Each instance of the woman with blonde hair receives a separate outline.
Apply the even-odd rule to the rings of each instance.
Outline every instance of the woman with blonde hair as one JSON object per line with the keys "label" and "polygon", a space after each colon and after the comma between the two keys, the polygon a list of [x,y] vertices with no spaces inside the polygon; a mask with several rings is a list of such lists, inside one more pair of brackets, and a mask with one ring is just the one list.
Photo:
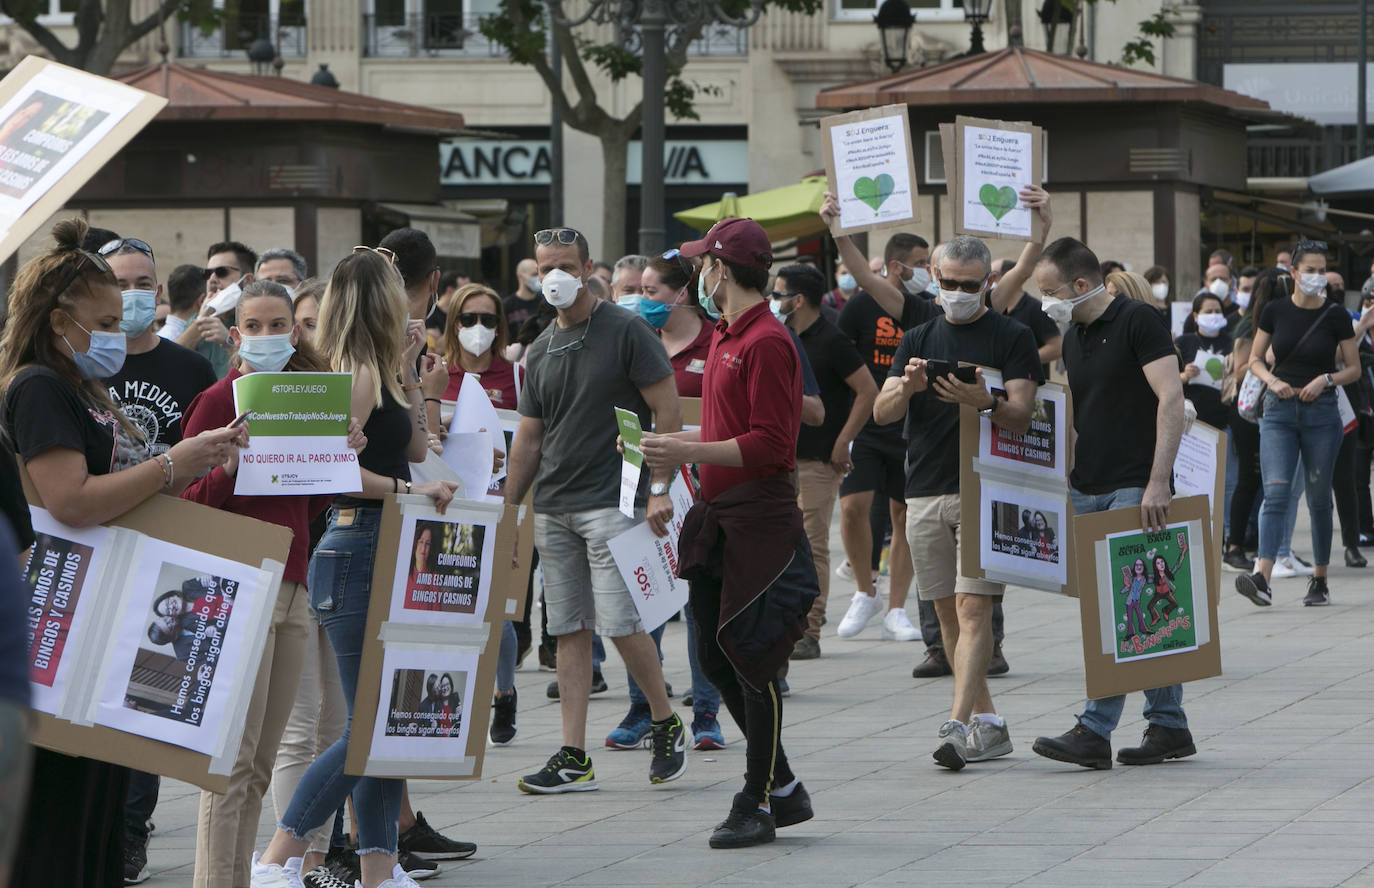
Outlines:
{"label": "woman with blonde hair", "polygon": [[447,371],[432,354],[417,364],[426,337],[422,321],[407,321],[407,295],[390,250],[357,247],[334,268],[321,303],[316,342],[332,370],[353,374],[351,413],[361,421],[368,444],[359,457],[363,485],[358,493],[338,497],[328,514],[327,528],[308,566],[310,604],[324,626],[334,651],[349,716],[349,728],[310,767],[302,777],[266,851],[252,861],[252,888],[298,888],[311,832],[326,823],[351,793],[357,822],[363,888],[400,888],[414,884],[397,863],[398,828],[403,780],[348,776],[344,770],[384,498],[400,493],[426,494],[442,514],[452,499],[456,485],[442,481],[411,484],[409,462],[424,460],[426,448],[420,365],[427,377]]}
{"label": "woman with blonde hair", "polygon": [[1152,291],[1150,282],[1143,276],[1135,272],[1119,270],[1111,272],[1105,276],[1105,286],[1110,295],[1123,294],[1129,298],[1157,308],[1158,304],[1155,299]]}
{"label": "woman with blonde hair", "polygon": [[[219,428],[188,438],[153,458],[141,436],[113,402],[102,380],[116,374],[124,363],[126,338],[120,327],[123,302],[118,282],[102,256],[80,249],[88,227],[82,219],[70,219],[52,227],[56,246],[25,264],[10,290],[5,337],[0,343],[3,431],[25,466],[45,509],[57,520],[72,527],[94,526],[117,518],[160,492],[178,493],[197,476],[229,460],[236,447],[247,443],[247,429]],[[128,770],[114,764],[39,749],[34,757],[32,787],[10,885],[119,885],[123,878],[123,824]],[[73,825],[79,825],[78,841],[72,841]]]}

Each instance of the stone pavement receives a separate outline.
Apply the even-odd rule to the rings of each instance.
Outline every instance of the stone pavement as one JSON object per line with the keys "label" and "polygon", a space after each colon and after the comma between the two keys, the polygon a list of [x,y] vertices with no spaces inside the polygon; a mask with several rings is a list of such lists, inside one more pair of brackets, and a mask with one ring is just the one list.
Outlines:
{"label": "stone pavement", "polygon": [[[588,736],[601,790],[558,797],[530,797],[516,790],[516,777],[538,769],[559,744],[559,707],[544,696],[550,673],[536,671],[532,655],[518,674],[520,735],[511,747],[489,750],[481,782],[413,781],[412,800],[436,828],[480,846],[470,861],[448,863],[429,886],[825,886],[943,884],[1013,886],[1138,886],[1374,888],[1374,756],[1370,756],[1374,572],[1334,567],[1331,608],[1303,609],[1304,581],[1277,581],[1273,608],[1259,609],[1232,591],[1233,573],[1224,573],[1221,617],[1224,675],[1185,687],[1185,704],[1199,751],[1196,757],[1159,766],[1091,771],[1042,759],[1029,749],[1036,735],[1063,733],[1081,709],[1084,689],[1076,602],[1035,591],[1012,590],[1006,604],[1010,675],[992,682],[993,697],[1011,727],[1015,753],[953,773],[935,766],[929,756],[950,702],[951,679],[912,680],[922,645],[880,641],[877,622],[855,640],[833,637],[853,587],[835,581],[821,660],[792,664],[783,738],[793,766],[813,795],[816,819],[780,832],[776,843],[747,850],[712,851],[706,839],[742,783],[743,749],[737,727],[724,718],[727,750],[691,753],[685,777],[665,787],[650,788],[647,751],[608,751],[600,742],[626,711],[625,672],[613,659],[604,671],[611,690],[592,699]],[[194,849],[196,791],[166,780],[150,849],[153,888],[190,885]],[[680,695],[688,686],[684,625],[670,622],[663,643],[667,676]],[[1114,745],[1135,745],[1143,727],[1140,694],[1131,697]],[[263,846],[272,824],[270,798],[262,823]]]}

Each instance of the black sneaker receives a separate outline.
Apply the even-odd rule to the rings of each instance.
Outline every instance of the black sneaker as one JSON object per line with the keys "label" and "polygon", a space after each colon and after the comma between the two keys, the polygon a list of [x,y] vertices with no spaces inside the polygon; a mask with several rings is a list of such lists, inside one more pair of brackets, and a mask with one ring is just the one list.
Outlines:
{"label": "black sneaker", "polygon": [[798,782],[792,792],[784,797],[773,795],[770,800],[772,811],[777,829],[794,825],[811,819],[814,815],[810,796],[802,783]]}
{"label": "black sneaker", "polygon": [[1144,765],[1161,763],[1167,759],[1177,759],[1197,754],[1189,729],[1174,729],[1149,723],[1144,732],[1140,747],[1123,748],[1118,752],[1117,761],[1124,765]]}
{"label": "black sneaker", "polygon": [[552,650],[542,644],[538,648],[539,671],[556,672],[556,650]]}
{"label": "black sneaker", "polygon": [[927,648],[925,659],[913,669],[912,676],[919,679],[949,676],[953,674],[952,670],[942,649],[938,648]]}
{"label": "black sneaker", "polygon": [[[415,822],[410,828],[400,835],[398,847],[401,852],[408,852],[420,858],[431,860],[450,860],[465,859],[472,856],[477,850],[476,844],[451,839],[434,830],[424,819],[422,812],[416,811]],[[408,873],[410,867],[405,867]]]}
{"label": "black sneaker", "polygon": [[1257,572],[1251,574],[1242,574],[1236,578],[1235,587],[1238,592],[1249,599],[1257,606],[1266,607],[1272,605],[1272,595],[1268,582],[1261,573]]}
{"label": "black sneaker", "polygon": [[420,857],[401,848],[398,852],[398,863],[411,880],[422,880],[430,878],[441,872],[438,864]]}
{"label": "black sneaker", "polygon": [[661,722],[653,722],[651,726],[651,743],[652,757],[650,771],[650,781],[654,784],[670,782],[682,776],[686,768],[685,747],[686,728],[678,715],[674,712],[669,718]]}
{"label": "black sneaker", "polygon": [[[598,671],[593,673],[590,694],[596,694],[603,693],[608,690],[608,686],[601,672]],[[560,698],[559,686],[556,680],[548,685],[546,692],[548,698],[556,700]]]}
{"label": "black sneaker", "polygon": [[1254,562],[1248,558],[1242,548],[1234,546],[1227,549],[1223,557],[1222,564],[1223,568],[1232,571],[1248,574],[1254,571]]}
{"label": "black sneaker", "polygon": [[302,875],[302,884],[307,888],[355,888],[354,884],[346,882],[337,875],[325,865],[321,865]]}
{"label": "black sneaker", "polygon": [[710,847],[717,849],[742,848],[772,842],[776,837],[774,815],[759,808],[757,803],[749,799],[742,793],[737,793],[734,798],[731,809],[726,819],[715,828],[709,840]]}
{"label": "black sneaker", "polygon": [[135,885],[146,881],[150,875],[147,866],[147,842],[129,841],[124,842],[123,884],[128,885]]}
{"label": "black sneaker", "polygon": [[1330,600],[1329,591],[1325,577],[1312,576],[1308,582],[1308,589],[1303,601],[1304,606],[1330,606]]}
{"label": "black sneaker", "polygon": [[542,770],[518,780],[518,788],[525,792],[533,794],[553,794],[569,792],[592,791],[598,789],[591,759],[583,750],[565,746],[552,755]]}
{"label": "black sneaker", "polygon": [[497,696],[494,700],[492,705],[493,711],[489,733],[490,739],[493,745],[502,746],[510,744],[518,734],[517,711],[517,693],[513,688],[509,695]]}
{"label": "black sneaker", "polygon": [[325,867],[335,876],[346,884],[352,886],[362,880],[360,861],[356,852],[353,848],[339,847],[331,847],[327,853]]}
{"label": "black sneaker", "polygon": [[995,643],[993,653],[992,653],[986,675],[992,677],[1001,676],[1009,673],[1010,669],[1009,664],[1005,658],[1000,643]]}
{"label": "black sneaker", "polygon": [[1038,737],[1032,746],[1035,753],[1047,758],[1100,770],[1112,769],[1112,763],[1110,742],[1079,723],[1073,729],[1058,737]]}

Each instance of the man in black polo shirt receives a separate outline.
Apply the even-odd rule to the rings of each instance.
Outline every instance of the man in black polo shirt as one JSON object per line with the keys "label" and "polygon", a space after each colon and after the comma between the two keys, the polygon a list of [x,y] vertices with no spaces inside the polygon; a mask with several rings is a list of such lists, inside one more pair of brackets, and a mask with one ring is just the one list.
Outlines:
{"label": "man in black polo shirt", "polygon": [[[1171,497],[1172,470],[1184,423],[1183,392],[1170,333],[1159,313],[1146,304],[1105,292],[1097,258],[1083,243],[1063,237],[1046,248],[1034,272],[1048,313],[1057,321],[1073,320],[1064,338],[1064,355],[1074,407],[1075,461],[1070,478],[1070,496],[1075,515],[1139,505],[1144,529],[1160,529],[1165,525]],[[1123,712],[1124,695],[1088,701],[1076,727],[1058,737],[1038,737],[1032,749],[1041,756],[1098,769],[1112,768],[1110,737]],[[1141,746],[1120,750],[1116,760],[1124,764],[1151,764],[1196,753],[1181,704],[1182,686],[1177,684],[1145,691],[1144,715],[1148,723]]]}
{"label": "man in black polo shirt", "polygon": [[[883,388],[874,406],[874,419],[888,424],[905,418],[907,522],[906,531],[912,556],[921,567],[917,580],[919,598],[934,603],[955,681],[951,714],[940,728],[933,757],[940,766],[959,771],[967,761],[983,761],[1013,751],[1005,721],[994,712],[986,677],[993,649],[991,617],[994,603],[1003,596],[1003,584],[960,576],[959,404],[968,404],[1012,433],[1023,433],[1029,428],[1036,388],[1042,380],[1033,337],[1026,327],[988,308],[984,301],[989,282],[992,255],[978,238],[960,234],[943,248],[937,278],[944,315],[904,334]],[[1007,400],[992,396],[979,377],[972,384],[959,381],[952,372],[927,380],[928,361],[965,362],[1001,371]]]}
{"label": "man in black polo shirt", "polygon": [[809,613],[806,633],[793,650],[791,659],[812,659],[820,656],[819,636],[829,590],[829,535],[835,500],[842,480],[851,467],[849,447],[870,417],[877,387],[853,343],[822,315],[826,281],[814,267],[797,264],[781,268],[771,298],[773,309],[800,338],[817,382],[824,409],[824,422],[818,427],[802,425],[797,444],[798,497],[821,591]]}

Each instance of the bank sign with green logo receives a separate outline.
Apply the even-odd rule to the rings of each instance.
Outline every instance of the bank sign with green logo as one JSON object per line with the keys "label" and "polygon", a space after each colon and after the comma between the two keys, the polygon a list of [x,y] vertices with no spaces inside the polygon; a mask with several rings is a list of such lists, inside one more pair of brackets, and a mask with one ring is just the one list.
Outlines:
{"label": "bank sign with green logo", "polygon": [[246,412],[251,444],[240,452],[235,488],[236,495],[298,495],[358,492],[362,486],[356,453],[347,446],[352,376],[346,373],[258,373],[244,375],[234,381],[235,410],[240,414]]}

